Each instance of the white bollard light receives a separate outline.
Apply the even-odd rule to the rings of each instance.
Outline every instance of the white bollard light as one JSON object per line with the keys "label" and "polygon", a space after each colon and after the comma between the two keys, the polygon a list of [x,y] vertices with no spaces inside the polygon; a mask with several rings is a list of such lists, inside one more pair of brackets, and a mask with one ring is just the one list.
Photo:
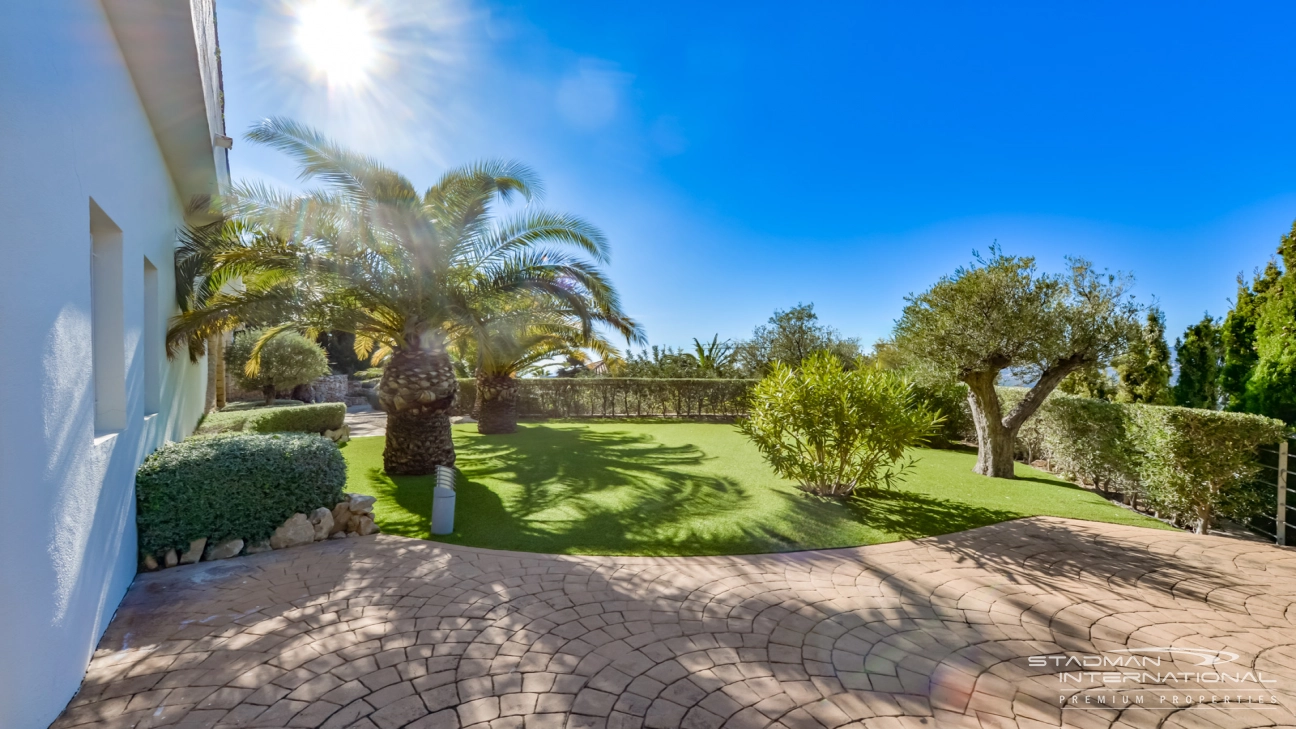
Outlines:
{"label": "white bollard light", "polygon": [[431,519],[431,533],[435,535],[443,535],[452,533],[454,529],[455,489],[455,472],[452,467],[437,466],[437,484],[434,489]]}

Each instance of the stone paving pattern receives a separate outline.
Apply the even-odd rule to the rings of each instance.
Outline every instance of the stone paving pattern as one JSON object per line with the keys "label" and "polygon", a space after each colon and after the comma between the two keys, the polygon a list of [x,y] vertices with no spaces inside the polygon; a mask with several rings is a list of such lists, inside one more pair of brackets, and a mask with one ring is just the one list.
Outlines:
{"label": "stone paving pattern", "polygon": [[[1211,537],[1050,518],[1032,518],[941,537],[859,548],[741,557],[643,558],[537,555],[455,547],[385,535],[336,541],[138,576],[95,654],[82,687],[54,727],[306,727],[530,729],[899,728],[1296,726],[1296,550]],[[1232,650],[1239,665],[1275,678],[1279,706],[1154,710],[1149,707],[1060,709],[1057,669],[1030,667],[1027,656],[1171,645]]]}

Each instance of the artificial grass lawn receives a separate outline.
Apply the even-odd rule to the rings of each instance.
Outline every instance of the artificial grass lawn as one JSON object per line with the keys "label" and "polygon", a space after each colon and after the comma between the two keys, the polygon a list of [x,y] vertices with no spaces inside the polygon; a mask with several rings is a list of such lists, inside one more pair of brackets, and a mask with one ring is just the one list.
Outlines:
{"label": "artificial grass lawn", "polygon": [[[864,545],[949,533],[1027,516],[1044,515],[1163,528],[1162,523],[1109,503],[1100,496],[1018,463],[1016,481],[979,477],[971,472],[976,455],[968,451],[920,450],[918,466],[903,486],[844,503],[810,497],[773,473],[752,444],[731,425],[691,423],[549,422],[523,425],[514,435],[480,436],[473,425],[454,426],[459,475],[454,533],[437,541],[498,549],[569,554],[701,555],[754,553]],[[342,448],[348,464],[348,491],[376,495],[375,517],[384,533],[428,539],[433,476],[389,477],[382,470],[383,437],[354,438]]]}

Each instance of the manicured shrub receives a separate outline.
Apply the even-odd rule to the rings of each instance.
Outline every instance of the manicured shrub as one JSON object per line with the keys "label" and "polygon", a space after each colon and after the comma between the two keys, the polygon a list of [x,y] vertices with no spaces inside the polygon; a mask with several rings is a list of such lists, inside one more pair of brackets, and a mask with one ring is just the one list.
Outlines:
{"label": "manicured shrub", "polygon": [[159,555],[172,548],[183,551],[191,540],[207,537],[210,544],[240,537],[249,543],[268,538],[275,529],[294,513],[308,513],[321,506],[332,507],[340,501],[347,470],[339,448],[326,438],[307,434],[233,434],[192,438],[164,446],[144,461],[136,475],[137,517],[140,553]]}
{"label": "manicured shrub", "polygon": [[[747,394],[757,380],[709,378],[684,379],[601,377],[573,378],[520,378],[516,380],[518,414],[523,417],[607,417],[630,416],[722,417],[738,415],[745,411]],[[467,414],[472,411],[476,395],[476,379],[458,379],[459,387],[452,413]]]}
{"label": "manicured shrub", "polygon": [[[1251,487],[1259,471],[1259,447],[1279,442],[1286,431],[1281,421],[1256,415],[1177,407],[1117,403],[1053,393],[1018,436],[1017,451],[1027,457],[1047,458],[1052,470],[1070,478],[1139,499],[1142,505],[1181,524],[1193,524],[1199,532],[1207,533],[1218,516],[1242,520],[1254,515],[1263,505],[1266,494]],[[1020,388],[1000,388],[1000,396],[1007,409],[1026,392]]]}
{"label": "manicured shrub", "polygon": [[858,489],[872,489],[899,479],[912,461],[902,462],[906,449],[922,444],[939,426],[939,416],[924,407],[910,382],[892,372],[870,367],[848,371],[836,356],[822,352],[811,356],[795,371],[783,363],[774,363],[769,374],[751,390],[748,416],[740,421],[740,428],[748,435],[779,475],[797,482],[805,491],[824,496],[849,496]]}
{"label": "manicured shrub", "polygon": [[326,430],[334,430],[342,427],[346,413],[346,403],[318,403],[298,407],[270,408],[254,412],[253,416],[248,418],[244,427],[244,431],[261,433],[292,432],[321,433]]}
{"label": "manicured shrub", "polygon": [[298,401],[276,401],[277,406],[235,409],[228,408],[205,416],[195,433],[202,435],[230,432],[296,432],[321,433],[326,430],[333,430],[341,427],[345,419],[346,407],[344,403],[323,403],[306,405]]}
{"label": "manicured shrub", "polygon": [[1263,501],[1262,496],[1246,486],[1259,474],[1258,450],[1260,446],[1276,443],[1287,434],[1282,421],[1257,415],[1186,408],[1131,405],[1126,410],[1130,418],[1132,440],[1135,446],[1137,471],[1150,504],[1158,510],[1195,523],[1197,533],[1207,533],[1217,516],[1244,519],[1254,514]]}
{"label": "manicured shrub", "polygon": [[311,340],[294,332],[285,332],[270,339],[261,350],[256,374],[248,374],[247,365],[256,344],[267,331],[251,330],[236,335],[226,350],[225,355],[228,370],[242,389],[262,390],[267,405],[273,403],[276,392],[287,391],[330,373],[326,352]]}

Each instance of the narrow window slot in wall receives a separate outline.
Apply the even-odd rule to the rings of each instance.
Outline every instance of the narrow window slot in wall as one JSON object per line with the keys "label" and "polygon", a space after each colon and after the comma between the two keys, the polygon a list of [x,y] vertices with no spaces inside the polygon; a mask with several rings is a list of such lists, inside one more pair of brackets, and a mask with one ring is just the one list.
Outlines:
{"label": "narrow window slot in wall", "polygon": [[144,384],[144,414],[149,415],[157,413],[160,407],[161,393],[162,338],[158,281],[158,269],[145,257],[143,276],[143,330]]}
{"label": "narrow window slot in wall", "polygon": [[100,436],[122,431],[126,424],[125,350],[122,243],[122,231],[92,199],[90,205],[92,364],[93,374],[95,435]]}

